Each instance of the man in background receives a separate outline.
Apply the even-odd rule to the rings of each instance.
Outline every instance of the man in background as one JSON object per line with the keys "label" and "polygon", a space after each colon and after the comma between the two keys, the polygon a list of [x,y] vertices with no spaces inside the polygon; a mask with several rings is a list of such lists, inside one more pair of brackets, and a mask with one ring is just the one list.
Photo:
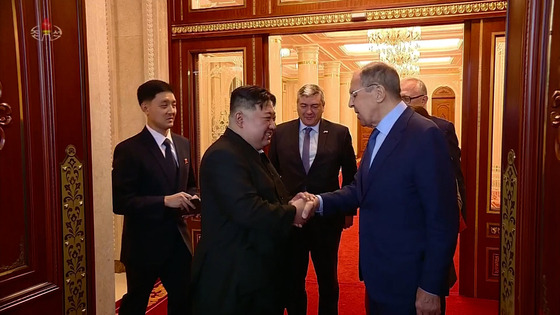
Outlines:
{"label": "man in background", "polygon": [[155,282],[159,277],[168,294],[168,314],[190,314],[191,307],[187,301],[191,262],[190,241],[185,223],[181,216],[194,212],[197,189],[191,163],[190,143],[187,139],[170,131],[176,115],[176,100],[171,87],[165,82],[157,80],[150,80],[139,86],[137,93],[138,102],[147,119],[145,128],[138,134],[118,144],[114,152],[112,177],[113,187],[113,212],[124,216],[124,223],[122,241],[121,260],[125,266],[127,285],[127,292],[122,298],[119,314],[144,314]]}
{"label": "man in background", "polygon": [[276,127],[274,106],[275,97],[265,89],[257,86],[243,86],[234,90],[231,95],[228,127],[223,135],[207,149],[202,159],[200,171],[201,196],[203,200],[201,215],[202,235],[193,260],[193,301],[195,315],[217,314],[262,315],[283,315],[283,303],[287,289],[286,284],[287,275],[285,262],[287,258],[289,233],[293,225],[299,226],[306,222],[307,215],[304,211],[305,201],[301,199],[292,203],[279,176],[263,151],[268,144]]}
{"label": "man in background", "polygon": [[[461,168],[461,151],[453,123],[444,119],[433,116],[428,117],[442,130],[449,146],[449,152],[453,162],[453,168],[457,181],[460,196],[463,204],[461,208],[461,214],[465,222],[466,220],[466,209],[465,205],[466,201],[466,191],[464,177]],[[407,78],[402,80],[401,81],[401,96],[404,102],[409,106],[420,106],[427,110],[428,95],[426,86],[423,81],[416,78]]]}
{"label": "man in background", "polygon": [[[339,173],[342,169],[342,186],[352,183],[357,167],[350,133],[347,127],[322,119],[325,104],[324,91],[316,84],[306,84],[300,88],[297,94],[297,111],[300,118],[279,125],[272,139],[269,152],[270,160],[280,175],[290,195],[294,197],[297,193],[307,191],[313,194],[333,191],[339,189]],[[289,315],[307,314],[307,299],[305,285],[310,253],[312,259],[319,287],[318,315],[337,315],[338,311],[339,288],[337,274],[338,251],[342,230],[351,226],[353,222],[353,216],[336,215],[331,217],[314,217],[301,229],[294,229],[292,236],[292,258],[291,263],[292,275],[291,292],[287,306]]]}

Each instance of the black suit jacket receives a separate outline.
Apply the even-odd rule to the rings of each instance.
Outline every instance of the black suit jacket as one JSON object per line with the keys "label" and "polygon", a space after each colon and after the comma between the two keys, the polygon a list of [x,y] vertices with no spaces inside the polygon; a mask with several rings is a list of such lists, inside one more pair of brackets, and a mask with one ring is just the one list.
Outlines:
{"label": "black suit jacket", "polygon": [[192,171],[190,145],[187,139],[179,135],[171,133],[179,164],[179,177],[175,184],[166,172],[165,159],[157,143],[148,130],[144,128],[140,133],[118,144],[114,152],[112,177],[113,187],[113,212],[124,216],[124,223],[122,239],[121,260],[125,264],[130,262],[139,263],[160,263],[167,259],[176,241],[182,241],[181,233],[186,233],[186,226],[177,209],[168,208],[164,206],[164,196],[173,194],[182,191],[192,194],[196,193],[196,182]]}
{"label": "black suit jacket", "polygon": [[[271,161],[280,175],[291,196],[303,191],[307,191],[313,194],[335,191],[340,188],[338,176],[342,167],[342,186],[350,184],[354,178],[357,169],[355,156],[350,133],[347,127],[322,119],[319,125],[318,144],[316,156],[307,174],[304,169],[299,149],[299,132],[300,120],[297,119],[278,125],[270,145],[269,156]],[[343,215],[326,218],[334,221],[341,227],[345,219]]]}
{"label": "black suit jacket", "polygon": [[444,119],[433,116],[429,117],[442,131],[444,135],[449,147],[449,151],[452,161],[454,173],[456,177],[458,187],[462,202],[461,213],[462,217],[466,222],[466,209],[465,205],[466,201],[466,190],[465,186],[464,177],[461,168],[461,151],[458,140],[453,123],[450,122]]}
{"label": "black suit jacket", "polygon": [[195,309],[195,314],[271,314],[272,309],[281,312],[281,294],[285,278],[283,262],[286,242],[295,216],[295,207],[288,205],[287,193],[278,177],[274,178],[261,160],[259,153],[240,136],[228,128],[222,136],[208,148],[201,161],[200,182],[202,205],[201,218],[202,236],[194,256],[192,272]]}

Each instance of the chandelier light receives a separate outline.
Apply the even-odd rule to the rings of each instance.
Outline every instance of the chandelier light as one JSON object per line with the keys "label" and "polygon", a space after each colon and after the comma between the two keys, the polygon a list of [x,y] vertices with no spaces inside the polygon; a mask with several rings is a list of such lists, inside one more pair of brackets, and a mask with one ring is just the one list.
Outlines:
{"label": "chandelier light", "polygon": [[420,27],[407,27],[405,28],[397,28],[383,29],[367,30],[368,41],[371,45],[371,50],[379,52],[380,60],[394,66],[401,76],[408,76],[418,74],[420,69],[416,63],[418,62],[420,55],[418,42],[421,37],[421,32]]}

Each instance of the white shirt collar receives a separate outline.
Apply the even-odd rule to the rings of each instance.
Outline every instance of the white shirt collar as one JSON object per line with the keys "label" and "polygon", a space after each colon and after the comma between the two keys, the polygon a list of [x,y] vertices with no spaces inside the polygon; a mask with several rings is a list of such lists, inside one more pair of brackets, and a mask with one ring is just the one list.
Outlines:
{"label": "white shirt collar", "polygon": [[152,128],[150,126],[146,125],[146,127],[153,137],[158,145],[161,146],[162,146],[166,138],[167,139],[168,139],[173,143],[170,130],[167,130],[167,135],[165,136],[156,131]]}
{"label": "white shirt collar", "polygon": [[316,125],[312,126],[306,126],[300,119],[299,122],[299,130],[300,132],[304,130],[304,129],[308,127],[313,128],[311,129],[317,133],[319,132],[320,119],[319,121]]}

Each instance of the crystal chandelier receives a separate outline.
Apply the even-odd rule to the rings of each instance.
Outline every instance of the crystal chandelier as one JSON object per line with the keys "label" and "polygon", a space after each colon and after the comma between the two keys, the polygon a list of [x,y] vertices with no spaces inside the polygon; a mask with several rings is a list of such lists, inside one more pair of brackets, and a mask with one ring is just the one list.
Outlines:
{"label": "crystal chandelier", "polygon": [[418,74],[420,69],[417,63],[420,56],[418,40],[422,37],[420,27],[408,27],[406,28],[399,28],[383,29],[367,30],[368,41],[371,45],[371,50],[379,52],[380,60],[394,66],[400,76],[406,76]]}

